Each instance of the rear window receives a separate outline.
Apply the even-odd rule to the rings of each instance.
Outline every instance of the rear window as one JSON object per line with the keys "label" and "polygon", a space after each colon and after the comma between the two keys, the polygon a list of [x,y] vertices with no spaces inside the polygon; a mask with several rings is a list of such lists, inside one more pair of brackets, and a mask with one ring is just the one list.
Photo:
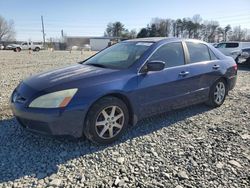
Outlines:
{"label": "rear window", "polygon": [[193,63],[205,61],[209,61],[210,59],[210,55],[208,47],[204,44],[200,43],[188,42],[186,42],[189,53],[190,59],[190,63]]}
{"label": "rear window", "polygon": [[226,48],[235,48],[239,47],[239,43],[226,43]]}

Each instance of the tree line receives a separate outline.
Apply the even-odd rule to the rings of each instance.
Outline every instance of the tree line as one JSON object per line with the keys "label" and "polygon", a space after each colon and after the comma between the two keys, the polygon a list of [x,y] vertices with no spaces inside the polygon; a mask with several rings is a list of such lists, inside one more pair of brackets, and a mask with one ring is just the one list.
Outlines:
{"label": "tree line", "polygon": [[[226,27],[221,27],[218,21],[211,21],[203,20],[200,15],[195,15],[191,18],[185,18],[173,19],[165,18],[153,18],[149,24],[145,27],[140,29],[141,30],[137,33],[135,29],[130,30],[126,29],[124,24],[118,21],[113,23],[109,23],[104,33],[104,36],[115,37],[120,37],[124,39],[138,38],[153,37],[171,37],[190,38],[199,39],[207,42],[212,43],[223,41],[250,41],[250,30],[242,29],[241,26],[231,27],[229,23]],[[12,20],[8,21],[1,16],[0,17],[0,41],[8,41],[15,40],[15,34],[14,23]]]}
{"label": "tree line", "polygon": [[120,22],[108,23],[104,36],[109,36],[125,38],[135,38],[156,37],[177,37],[186,38],[199,39],[207,42],[212,43],[223,41],[250,41],[250,35],[249,30],[240,28],[242,26],[231,27],[229,23],[226,27],[221,27],[218,21],[209,21],[203,20],[200,15],[195,15],[191,18],[187,18],[177,19],[176,20],[167,18],[168,19],[160,18],[153,18],[149,24],[145,27],[141,29],[137,34],[135,30],[130,31]]}

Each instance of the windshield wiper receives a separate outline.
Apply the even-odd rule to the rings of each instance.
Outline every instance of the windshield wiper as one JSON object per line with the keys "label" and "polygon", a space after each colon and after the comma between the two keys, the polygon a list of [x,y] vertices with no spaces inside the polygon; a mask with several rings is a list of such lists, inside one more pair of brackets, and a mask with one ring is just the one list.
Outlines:
{"label": "windshield wiper", "polygon": [[107,68],[107,66],[101,64],[95,63],[90,63],[85,65],[90,65],[103,68]]}

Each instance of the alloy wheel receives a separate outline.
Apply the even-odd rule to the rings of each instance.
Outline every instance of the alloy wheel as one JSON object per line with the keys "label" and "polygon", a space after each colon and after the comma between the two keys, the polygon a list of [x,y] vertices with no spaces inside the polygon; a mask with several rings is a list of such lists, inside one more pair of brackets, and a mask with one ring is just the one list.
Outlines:
{"label": "alloy wheel", "polygon": [[110,139],[114,137],[122,130],[124,123],[124,113],[120,107],[116,106],[109,106],[105,108],[98,114],[95,125],[95,129],[99,137],[103,138],[104,139]]}
{"label": "alloy wheel", "polygon": [[226,91],[225,84],[222,82],[218,82],[215,88],[214,95],[214,102],[219,105],[222,103],[225,97]]}

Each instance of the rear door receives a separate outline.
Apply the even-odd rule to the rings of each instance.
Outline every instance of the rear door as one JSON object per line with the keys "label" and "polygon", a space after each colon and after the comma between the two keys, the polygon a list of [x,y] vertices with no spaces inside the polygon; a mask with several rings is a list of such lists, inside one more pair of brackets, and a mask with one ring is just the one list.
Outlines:
{"label": "rear door", "polygon": [[220,76],[221,67],[220,62],[218,59],[212,51],[206,44],[194,42],[185,42],[188,54],[188,65],[187,70],[190,74],[190,77],[192,81],[192,84],[190,84],[190,94],[192,97],[192,103],[196,103],[201,102],[207,100],[209,94],[209,90],[212,85]]}
{"label": "rear door", "polygon": [[183,46],[181,42],[175,42],[173,43],[168,43],[162,46],[152,54],[148,61],[164,61],[166,64],[165,69],[161,71],[144,73],[139,73],[138,78],[138,89],[136,94],[140,112],[141,116],[142,117],[154,114],[175,108],[179,107],[184,106],[188,103],[188,98],[184,96],[188,96],[190,82],[189,79],[189,74],[187,71],[187,65],[185,65],[185,57],[183,49]]}

